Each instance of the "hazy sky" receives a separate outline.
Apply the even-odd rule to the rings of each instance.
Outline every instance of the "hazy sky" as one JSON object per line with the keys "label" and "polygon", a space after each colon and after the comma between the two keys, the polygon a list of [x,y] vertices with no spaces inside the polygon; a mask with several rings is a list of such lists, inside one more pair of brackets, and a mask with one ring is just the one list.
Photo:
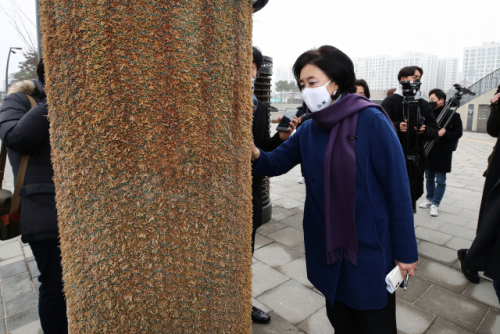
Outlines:
{"label": "hazy sky", "polygon": [[[478,45],[488,41],[500,41],[500,1],[496,0],[416,0],[412,1],[378,0],[337,1],[333,0],[270,0],[268,5],[254,16],[254,30],[253,43],[261,49],[265,55],[272,56],[276,67],[292,65],[297,57],[306,50],[326,44],[336,46],[351,57],[361,57],[387,54],[393,56],[400,56],[403,52],[414,51],[436,54],[440,57],[462,57],[463,47]],[[0,12],[0,87],[4,86],[5,68],[9,46],[24,46],[6,17]],[[34,22],[35,20],[35,0],[16,0]],[[9,72],[17,71],[17,62],[23,58],[17,55],[13,55]],[[0,0],[1,5],[9,9],[11,0]]]}

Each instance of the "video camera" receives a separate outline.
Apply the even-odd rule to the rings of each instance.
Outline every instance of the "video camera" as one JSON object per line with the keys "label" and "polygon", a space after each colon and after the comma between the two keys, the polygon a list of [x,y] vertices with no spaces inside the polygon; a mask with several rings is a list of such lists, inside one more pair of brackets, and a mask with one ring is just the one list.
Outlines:
{"label": "video camera", "polygon": [[421,116],[418,100],[415,97],[422,84],[420,81],[400,81],[402,88],[402,92],[404,97],[403,102],[403,119],[407,120],[407,124],[408,131],[406,132],[405,141],[403,148],[407,163],[407,165],[413,165],[418,166],[419,162],[419,144],[418,131],[424,124],[425,118]]}

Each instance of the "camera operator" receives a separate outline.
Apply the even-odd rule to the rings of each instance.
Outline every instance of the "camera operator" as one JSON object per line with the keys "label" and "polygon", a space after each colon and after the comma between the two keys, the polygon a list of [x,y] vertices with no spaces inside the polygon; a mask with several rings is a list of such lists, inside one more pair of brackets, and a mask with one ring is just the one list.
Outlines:
{"label": "camera operator", "polygon": [[[418,102],[420,114],[424,119],[423,125],[418,130],[418,143],[413,135],[417,129],[408,129],[408,119],[405,119],[403,105],[404,98],[401,84],[394,94],[385,98],[381,105],[390,117],[397,131],[399,140],[403,148],[406,144],[407,136],[409,136],[409,143],[410,147],[419,147],[419,167],[408,169],[408,175],[410,180],[413,208],[415,212],[417,199],[421,197],[423,193],[423,177],[426,163],[425,159],[424,142],[435,139],[438,135],[438,127],[433,113],[428,103],[422,98],[420,90],[416,93],[415,98]],[[415,66],[409,66],[401,69],[398,75],[398,81],[406,81],[419,82],[423,74],[422,68]]]}
{"label": "camera operator", "polygon": [[[458,144],[458,140],[462,137],[463,127],[459,113],[454,113],[448,125],[444,128],[440,128],[438,133],[439,139],[435,144],[428,154],[425,175],[426,179],[427,201],[419,205],[420,208],[430,209],[430,216],[438,216],[438,208],[446,190],[446,174],[451,172],[453,151],[455,151]],[[445,105],[446,99],[446,95],[441,89],[434,89],[429,92],[429,104],[433,110],[435,117],[437,120]]]}

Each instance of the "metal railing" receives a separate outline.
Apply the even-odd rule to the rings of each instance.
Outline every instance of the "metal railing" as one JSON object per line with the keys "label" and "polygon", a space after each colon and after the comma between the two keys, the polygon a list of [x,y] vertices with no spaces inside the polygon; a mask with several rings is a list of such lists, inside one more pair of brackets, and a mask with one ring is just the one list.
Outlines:
{"label": "metal railing", "polygon": [[500,68],[499,68],[473,84],[468,88],[476,94],[476,96],[465,95],[462,99],[461,105],[463,105],[469,102],[473,99],[478,97],[492,90],[497,88],[500,84]]}

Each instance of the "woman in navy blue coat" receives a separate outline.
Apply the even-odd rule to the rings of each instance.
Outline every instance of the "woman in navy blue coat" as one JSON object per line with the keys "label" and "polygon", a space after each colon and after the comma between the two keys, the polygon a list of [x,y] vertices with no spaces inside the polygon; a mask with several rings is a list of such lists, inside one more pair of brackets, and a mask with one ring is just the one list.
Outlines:
{"label": "woman in navy blue coat", "polygon": [[307,106],[311,120],[306,121],[288,141],[272,152],[266,153],[253,146],[254,174],[272,176],[284,174],[296,165],[302,162],[306,183],[306,199],[303,224],[306,253],[307,274],[310,281],[326,298],[327,314],[337,334],[350,333],[397,333],[395,311],[395,295],[388,293],[384,277],[398,264],[403,276],[414,274],[418,257],[409,184],[403,152],[392,123],[383,109],[356,93],[354,68],[351,60],[341,51],[331,46],[324,46],[316,50],[309,51],[300,56],[294,66],[294,73]]}

